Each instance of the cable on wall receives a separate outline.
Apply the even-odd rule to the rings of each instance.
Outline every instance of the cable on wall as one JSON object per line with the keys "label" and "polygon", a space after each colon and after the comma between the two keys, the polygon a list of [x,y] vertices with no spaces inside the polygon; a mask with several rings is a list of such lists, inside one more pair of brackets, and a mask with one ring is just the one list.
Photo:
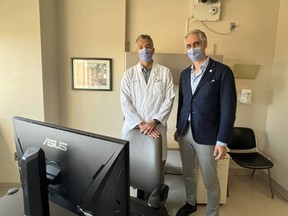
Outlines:
{"label": "cable on wall", "polygon": [[235,32],[236,27],[239,27],[235,25],[234,25],[233,29],[230,25],[230,31],[225,33],[221,33],[214,30],[209,27],[202,21],[201,22],[205,28],[206,28],[210,31],[216,34],[221,35],[229,35],[233,33],[234,32]]}
{"label": "cable on wall", "polygon": [[[193,16],[191,17],[186,20],[185,33],[186,36],[189,32],[189,26],[190,20],[191,20],[195,17]],[[186,46],[184,42],[184,53],[186,53]]]}
{"label": "cable on wall", "polygon": [[184,33],[188,34],[189,30],[189,26],[190,20],[191,20],[195,17],[193,16],[189,18],[186,20],[186,32]]}

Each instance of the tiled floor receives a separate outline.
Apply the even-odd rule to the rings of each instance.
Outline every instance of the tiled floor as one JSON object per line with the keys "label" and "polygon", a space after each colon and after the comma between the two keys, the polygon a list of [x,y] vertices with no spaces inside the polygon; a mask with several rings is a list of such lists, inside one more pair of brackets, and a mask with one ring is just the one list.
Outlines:
{"label": "tiled floor", "polygon": [[[288,214],[288,201],[286,200],[274,190],[274,200],[270,196],[269,185],[264,180],[261,176],[256,176],[251,180],[249,176],[229,176],[229,190],[230,194],[227,200],[226,204],[220,205],[220,216],[284,216]],[[175,216],[178,209],[180,207],[184,204],[185,200],[183,185],[182,181],[177,182],[177,181],[172,180],[167,174],[166,178],[166,182],[170,188],[169,195],[165,206],[166,206],[170,216]],[[199,205],[197,212],[190,215],[197,216],[205,216],[205,205]],[[6,189],[0,189],[0,197],[6,193]]]}
{"label": "tiled floor", "polygon": [[4,196],[6,194],[7,190],[5,189],[0,189],[0,197]]}
{"label": "tiled floor", "polygon": [[[270,196],[270,192],[268,183],[264,181],[261,176],[256,176],[252,179],[250,179],[250,176],[245,176],[242,175],[238,176],[229,176],[229,196],[227,199],[226,204],[220,205],[220,216],[281,216],[288,215],[288,201],[286,200],[274,190],[274,200]],[[179,185],[183,187],[183,182],[177,182],[177,185],[172,184],[174,183],[169,181],[169,180],[165,182],[168,184],[170,183],[170,189],[168,199],[166,203],[166,207],[168,211],[170,216],[175,216],[178,209],[180,207],[185,203],[184,189],[179,189]],[[198,205],[198,211],[190,215],[197,216],[205,216],[205,205]],[[166,180],[170,178],[168,177]]]}

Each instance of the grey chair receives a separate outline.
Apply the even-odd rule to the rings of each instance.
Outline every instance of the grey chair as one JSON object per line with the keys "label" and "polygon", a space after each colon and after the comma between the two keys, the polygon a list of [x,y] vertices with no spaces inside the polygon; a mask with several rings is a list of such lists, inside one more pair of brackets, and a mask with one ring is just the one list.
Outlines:
{"label": "grey chair", "polygon": [[161,170],[162,154],[162,150],[161,137],[157,139],[151,137],[140,133],[138,129],[133,129],[128,132],[126,139],[129,141],[130,161],[130,186],[150,193],[158,186],[161,184]]}
{"label": "grey chair", "polygon": [[231,157],[234,162],[243,168],[252,169],[253,171],[250,178],[253,178],[254,174],[257,169],[267,169],[270,187],[271,197],[274,198],[271,180],[270,170],[273,166],[273,162],[268,158],[262,154],[258,152],[256,142],[254,131],[250,128],[242,127],[234,127],[232,133],[232,137],[231,141],[228,145],[229,150],[228,153]]}
{"label": "grey chair", "polygon": [[[129,141],[130,161],[130,186],[139,190],[145,191],[149,194],[151,194],[148,199],[148,205],[154,208],[159,208],[157,209],[163,208],[166,201],[168,195],[169,187],[163,183],[162,173],[165,173],[162,169],[162,145],[161,136],[156,139],[151,137],[147,135],[141,134],[138,129],[131,129],[128,133],[125,139]],[[155,202],[159,197],[162,201],[160,206],[155,207],[153,203],[159,204]],[[159,194],[160,197],[155,196],[155,191],[157,194],[160,189],[164,192]]]}

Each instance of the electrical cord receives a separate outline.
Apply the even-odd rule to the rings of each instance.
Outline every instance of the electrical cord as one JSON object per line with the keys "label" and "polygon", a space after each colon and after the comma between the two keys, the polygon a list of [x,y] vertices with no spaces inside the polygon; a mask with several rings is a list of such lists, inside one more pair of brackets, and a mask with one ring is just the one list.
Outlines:
{"label": "electrical cord", "polygon": [[233,33],[234,32],[236,31],[230,31],[226,33],[223,33],[217,32],[209,27],[202,21],[201,22],[203,25],[205,27],[209,30],[216,34],[221,35],[229,35]]}

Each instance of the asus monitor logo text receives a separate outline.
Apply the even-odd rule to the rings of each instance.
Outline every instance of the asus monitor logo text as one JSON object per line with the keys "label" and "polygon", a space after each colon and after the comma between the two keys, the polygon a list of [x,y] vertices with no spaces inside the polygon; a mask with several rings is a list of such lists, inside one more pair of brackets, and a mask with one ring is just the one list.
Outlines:
{"label": "asus monitor logo text", "polygon": [[47,138],[46,139],[43,143],[43,145],[47,145],[49,147],[54,148],[58,150],[65,151],[67,151],[68,144],[63,142]]}

